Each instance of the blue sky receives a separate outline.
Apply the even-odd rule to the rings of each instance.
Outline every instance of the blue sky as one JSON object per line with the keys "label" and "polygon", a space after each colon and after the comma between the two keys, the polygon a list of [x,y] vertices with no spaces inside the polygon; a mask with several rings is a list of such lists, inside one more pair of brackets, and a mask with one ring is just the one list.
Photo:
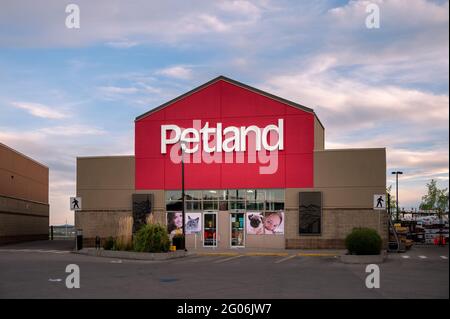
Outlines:
{"label": "blue sky", "polygon": [[[68,209],[68,196],[75,194],[75,156],[133,154],[134,117],[221,74],[313,108],[326,127],[326,148],[387,147],[388,185],[394,184],[389,172],[399,169],[405,172],[400,181],[400,207],[416,207],[425,191],[425,183],[435,177],[441,187],[448,187],[449,75],[449,1],[401,0],[365,1],[270,1],[49,1],[41,0],[38,5],[30,5],[28,1],[2,1],[0,18],[0,141],[48,165],[50,169],[51,224],[73,222],[73,215]],[[380,10],[380,29],[369,29],[365,27],[366,8],[369,3],[378,3]],[[67,29],[65,8],[70,2],[80,6],[80,29]]]}

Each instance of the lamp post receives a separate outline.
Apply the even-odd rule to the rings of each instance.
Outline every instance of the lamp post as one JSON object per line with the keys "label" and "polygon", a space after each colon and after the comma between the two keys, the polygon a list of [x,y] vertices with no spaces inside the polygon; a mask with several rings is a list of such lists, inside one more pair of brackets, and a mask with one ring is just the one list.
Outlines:
{"label": "lamp post", "polygon": [[395,175],[396,175],[396,222],[400,221],[399,220],[399,212],[398,195],[398,175],[402,175],[404,173],[400,171],[393,171],[392,174]]}
{"label": "lamp post", "polygon": [[184,152],[183,145],[182,143],[180,144],[181,148],[181,155],[182,153],[181,161],[181,169],[182,195],[182,224],[183,242],[183,246],[185,251],[187,251],[186,245],[185,224],[185,183],[184,168],[185,170],[184,163]]}

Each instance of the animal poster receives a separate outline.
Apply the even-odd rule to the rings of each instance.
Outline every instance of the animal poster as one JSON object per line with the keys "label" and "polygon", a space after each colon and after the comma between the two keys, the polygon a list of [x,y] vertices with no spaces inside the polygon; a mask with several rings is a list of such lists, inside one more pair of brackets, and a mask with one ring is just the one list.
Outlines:
{"label": "animal poster", "polygon": [[247,234],[253,235],[274,234],[284,234],[284,212],[277,212],[273,211],[264,213],[260,212],[246,212],[246,224]]}
{"label": "animal poster", "polygon": [[186,213],[185,230],[187,235],[188,234],[200,233],[202,228],[201,217],[201,213]]}

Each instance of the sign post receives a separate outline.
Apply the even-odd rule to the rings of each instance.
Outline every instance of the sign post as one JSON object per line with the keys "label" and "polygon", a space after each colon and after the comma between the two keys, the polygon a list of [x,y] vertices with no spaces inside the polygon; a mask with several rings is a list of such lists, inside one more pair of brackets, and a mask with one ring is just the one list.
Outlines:
{"label": "sign post", "polygon": [[378,210],[378,231],[380,234],[381,214],[381,210],[386,210],[386,195],[384,194],[374,194],[373,197],[373,208],[374,210]]}

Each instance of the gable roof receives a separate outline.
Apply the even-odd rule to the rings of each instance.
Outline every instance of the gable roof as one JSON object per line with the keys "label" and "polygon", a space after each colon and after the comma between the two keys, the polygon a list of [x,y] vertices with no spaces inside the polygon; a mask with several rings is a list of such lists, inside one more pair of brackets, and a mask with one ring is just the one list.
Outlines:
{"label": "gable roof", "polygon": [[280,97],[261,90],[240,82],[229,78],[221,75],[187,92],[165,103],[164,103],[137,117],[136,117],[135,121],[140,120],[178,101],[211,85],[219,81],[225,81],[248,90],[280,102],[299,109],[314,114],[318,121],[321,126],[324,127],[315,113],[313,109],[307,107],[289,100]]}

